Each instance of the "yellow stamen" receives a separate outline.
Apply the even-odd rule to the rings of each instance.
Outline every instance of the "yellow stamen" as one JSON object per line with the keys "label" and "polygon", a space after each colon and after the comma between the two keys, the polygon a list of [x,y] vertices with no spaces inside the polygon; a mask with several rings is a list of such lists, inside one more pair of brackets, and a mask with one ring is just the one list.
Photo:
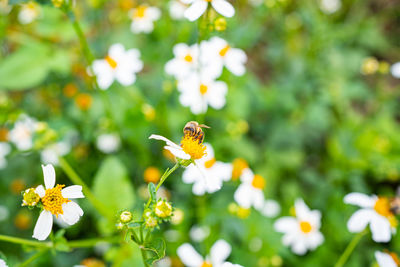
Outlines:
{"label": "yellow stamen", "polygon": [[230,47],[231,46],[227,45],[222,49],[221,49],[219,53],[221,57],[224,57],[230,48]]}
{"label": "yellow stamen", "polygon": [[394,215],[392,213],[390,210],[390,203],[388,198],[383,197],[379,197],[374,206],[374,210],[379,214],[385,217],[389,217]]}
{"label": "yellow stamen", "polygon": [[112,58],[110,56],[106,56],[105,59],[112,69],[115,69],[117,66],[117,62]]}
{"label": "yellow stamen", "polygon": [[66,185],[61,185],[57,184],[54,188],[48,189],[46,189],[45,195],[42,199],[42,204],[43,202],[44,209],[49,211],[54,215],[58,216],[59,214],[63,214],[62,205],[62,204],[70,202],[71,201],[67,199],[62,196],[62,191],[61,193],[62,188]]}
{"label": "yellow stamen", "polygon": [[252,181],[252,186],[255,188],[260,189],[264,189],[266,183],[264,178],[260,175],[256,174],[255,176],[254,174],[254,177]]}
{"label": "yellow stamen", "polygon": [[193,57],[189,54],[187,54],[184,58],[184,60],[188,62],[192,62],[193,61]]}
{"label": "yellow stamen", "polygon": [[196,139],[193,138],[187,135],[183,137],[183,138],[181,141],[181,146],[184,152],[190,155],[193,160],[202,158],[206,153],[205,152],[206,147]]}
{"label": "yellow stamen", "polygon": [[200,93],[203,95],[207,93],[208,89],[208,87],[206,85],[202,84],[200,84]]}
{"label": "yellow stamen", "polygon": [[248,166],[247,162],[244,159],[238,158],[233,161],[232,178],[232,180],[237,180],[241,175],[243,170],[249,167]]}
{"label": "yellow stamen", "polygon": [[205,263],[204,261],[200,267],[212,267],[212,264],[209,262],[205,261]]}
{"label": "yellow stamen", "polygon": [[147,7],[142,5],[140,6],[139,6],[135,9],[134,10],[133,17],[136,18],[143,18],[145,15],[147,8]]}
{"label": "yellow stamen", "polygon": [[217,159],[213,158],[209,160],[204,163],[205,168],[210,168],[215,164],[216,160]]}
{"label": "yellow stamen", "polygon": [[389,222],[392,228],[397,228],[398,224],[398,222],[395,216],[393,215],[392,215],[388,217]]}
{"label": "yellow stamen", "polygon": [[300,229],[303,233],[307,233],[311,232],[312,228],[311,224],[309,222],[305,221],[300,221],[299,226],[300,224]]}

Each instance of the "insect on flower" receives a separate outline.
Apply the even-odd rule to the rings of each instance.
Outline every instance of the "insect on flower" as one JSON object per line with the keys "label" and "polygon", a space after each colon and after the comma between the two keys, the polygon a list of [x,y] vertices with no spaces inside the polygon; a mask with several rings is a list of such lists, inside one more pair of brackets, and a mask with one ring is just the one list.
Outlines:
{"label": "insect on flower", "polygon": [[193,138],[198,140],[199,143],[202,143],[204,140],[204,133],[202,129],[203,128],[211,128],[208,126],[203,124],[199,124],[199,123],[195,121],[191,121],[187,123],[183,129],[184,134],[185,136],[189,136]]}

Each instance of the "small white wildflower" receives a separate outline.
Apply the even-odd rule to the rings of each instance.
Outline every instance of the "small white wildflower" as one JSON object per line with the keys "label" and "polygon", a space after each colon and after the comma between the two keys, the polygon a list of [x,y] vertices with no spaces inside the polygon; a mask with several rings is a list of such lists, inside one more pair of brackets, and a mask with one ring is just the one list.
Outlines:
{"label": "small white wildflower", "polygon": [[133,8],[130,12],[130,16],[132,19],[131,27],[131,31],[134,33],[149,33],[153,31],[154,27],[154,21],[158,20],[161,16],[161,12],[159,8],[155,7],[151,7],[146,5],[141,5],[135,8]]}
{"label": "small white wildflower", "polygon": [[187,8],[184,14],[184,15],[188,20],[193,21],[197,20],[206,10],[209,2],[213,8],[220,14],[226,17],[231,17],[235,14],[235,10],[231,4],[228,1],[224,0],[183,0],[182,2],[186,3],[187,4],[191,4],[189,8]]}
{"label": "small white wildflower", "polygon": [[96,145],[99,150],[106,154],[108,154],[116,152],[120,148],[120,144],[121,142],[119,137],[117,134],[113,134],[112,133],[108,134],[103,134],[99,136],[98,137],[96,141]]}

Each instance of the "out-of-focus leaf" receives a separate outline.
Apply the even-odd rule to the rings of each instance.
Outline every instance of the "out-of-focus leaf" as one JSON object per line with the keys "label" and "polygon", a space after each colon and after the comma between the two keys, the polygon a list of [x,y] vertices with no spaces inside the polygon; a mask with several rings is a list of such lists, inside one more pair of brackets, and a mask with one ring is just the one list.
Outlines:
{"label": "out-of-focus leaf", "polygon": [[152,266],[155,261],[162,259],[165,255],[165,251],[166,247],[165,243],[163,239],[158,238],[153,240],[149,243],[145,245],[144,249],[150,251],[153,255],[152,257],[146,260],[147,264],[151,265]]}
{"label": "out-of-focus leaf", "polygon": [[153,183],[149,183],[148,186],[149,193],[151,198],[151,201],[155,201],[156,199],[156,189],[154,184]]}

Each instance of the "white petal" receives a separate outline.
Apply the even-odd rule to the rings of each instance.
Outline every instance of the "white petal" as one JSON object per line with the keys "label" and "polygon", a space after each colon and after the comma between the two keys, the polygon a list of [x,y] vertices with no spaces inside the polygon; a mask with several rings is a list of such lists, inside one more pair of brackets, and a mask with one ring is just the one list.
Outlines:
{"label": "white petal", "polygon": [[216,109],[220,109],[225,106],[226,100],[226,96],[228,89],[227,84],[221,81],[215,81],[209,89],[210,90],[208,94],[207,95],[207,99],[211,107],[215,108]]}
{"label": "white petal", "polygon": [[109,56],[113,59],[117,61],[124,58],[125,54],[125,49],[123,45],[119,43],[117,43],[110,46],[108,53]]}
{"label": "white petal", "polygon": [[42,165],[42,167],[44,178],[45,188],[48,189],[53,188],[55,184],[55,172],[54,167],[50,164],[46,165]]}
{"label": "white petal", "polygon": [[8,267],[8,266],[4,260],[0,259],[0,267]]}
{"label": "white petal", "polygon": [[228,2],[224,0],[212,0],[211,4],[212,4],[213,7],[217,12],[226,17],[232,17],[235,13],[235,11],[232,5]]}
{"label": "white petal", "polygon": [[278,202],[274,200],[270,199],[266,200],[265,201],[263,207],[261,211],[261,212],[265,217],[270,218],[276,217],[276,216],[280,214],[281,208]]}
{"label": "white petal", "polygon": [[232,250],[231,245],[224,240],[220,239],[221,240],[216,241],[212,247],[211,246],[210,255],[212,264],[218,266],[222,264],[229,256]]}
{"label": "white petal", "polygon": [[184,15],[187,19],[191,21],[195,21],[197,19],[204,13],[207,8],[208,3],[206,1],[200,0],[195,0],[192,5],[185,11]]}
{"label": "white petal", "polygon": [[190,159],[191,157],[190,155],[186,153],[180,148],[178,148],[170,146],[164,146],[165,149],[170,151],[175,157],[182,159]]}
{"label": "white petal", "polygon": [[40,214],[34,229],[33,235],[32,237],[42,241],[46,239],[49,235],[51,231],[53,223],[53,217],[50,211],[44,210],[40,213]]}
{"label": "white petal", "polygon": [[375,196],[371,196],[371,197],[365,194],[359,193],[354,192],[354,193],[347,194],[344,198],[344,203],[349,204],[356,205],[365,208],[369,208],[373,207],[376,201],[376,197]]}
{"label": "white petal", "polygon": [[203,262],[203,258],[198,253],[190,244],[186,243],[177,248],[177,253],[180,259],[186,266],[191,267],[197,267],[201,266]]}
{"label": "white petal", "polygon": [[388,220],[384,217],[380,215],[375,215],[372,219],[370,223],[370,227],[372,234],[372,239],[376,242],[389,242],[391,238],[391,226]]}
{"label": "white petal", "polygon": [[205,194],[207,190],[207,187],[204,181],[202,180],[197,180],[194,184],[192,188],[192,191],[194,195],[200,196]]}
{"label": "white petal", "polygon": [[234,194],[234,198],[237,203],[241,206],[245,208],[250,208],[251,206],[251,195],[253,191],[251,185],[245,184],[242,183],[235,192]]}
{"label": "white petal", "polygon": [[199,174],[200,174],[197,168],[192,164],[185,168],[185,169],[182,175],[182,181],[187,184],[191,184],[200,179],[201,178]]}
{"label": "white petal", "polygon": [[148,138],[151,139],[160,140],[166,142],[168,146],[174,147],[178,149],[182,148],[181,147],[175,143],[168,139],[162,136],[153,134]]}
{"label": "white petal", "polygon": [[393,75],[393,77],[400,79],[400,62],[398,62],[392,65],[390,70],[392,75]]}
{"label": "white petal", "polygon": [[252,204],[255,209],[260,210],[263,208],[264,202],[264,195],[262,191],[263,190],[257,189],[256,190],[253,186],[252,188],[251,198],[252,200]]}
{"label": "white petal", "polygon": [[375,257],[378,263],[379,267],[397,267],[397,265],[395,261],[393,259],[389,254],[378,251],[375,252]]}
{"label": "white petal", "polygon": [[303,199],[298,198],[297,200],[296,198],[295,205],[296,217],[300,218],[301,219],[307,219],[308,221],[308,218],[307,218],[310,212],[310,210],[306,204],[305,203]]}
{"label": "white petal", "polygon": [[73,186],[69,186],[63,189],[62,190],[62,195],[64,198],[71,199],[80,198],[84,198],[84,196],[82,192],[82,186],[78,185],[71,185]]}
{"label": "white petal", "polygon": [[115,73],[115,77],[118,82],[125,86],[127,86],[131,85],[135,82],[136,78],[136,75],[130,71],[124,70],[119,70],[119,71]]}
{"label": "white petal", "polygon": [[228,70],[237,76],[242,76],[245,72],[245,68],[244,63],[246,62],[247,58],[246,54],[240,49],[231,48],[229,53],[226,57],[225,60],[225,64]]}
{"label": "white petal", "polygon": [[78,222],[81,215],[82,216],[83,215],[83,211],[78,204],[72,201],[70,201],[70,202],[62,204],[63,214],[59,216],[63,221],[70,225],[72,225]]}
{"label": "white petal", "polygon": [[313,250],[314,249],[323,243],[324,239],[324,237],[321,232],[317,231],[316,231],[309,233],[307,236],[307,243],[309,248]]}
{"label": "white petal", "polygon": [[291,249],[292,248],[293,253],[297,254],[298,255],[303,255],[307,252],[307,248],[305,243],[304,241],[300,239],[301,240],[297,240],[294,244],[293,242]]}
{"label": "white petal", "polygon": [[286,217],[279,218],[274,224],[274,227],[275,231],[283,233],[287,233],[292,231],[298,227],[298,223],[296,219],[294,217],[290,217],[286,216]]}
{"label": "white petal", "polygon": [[367,209],[361,209],[357,211],[352,215],[347,223],[347,227],[350,232],[355,233],[361,232],[367,225],[376,214],[373,210]]}
{"label": "white petal", "polygon": [[242,183],[246,183],[251,184],[252,180],[253,180],[254,176],[253,172],[248,168],[247,168],[243,170],[241,175],[240,179]]}
{"label": "white petal", "polygon": [[41,198],[45,196],[45,190],[43,186],[44,185],[38,185],[40,186],[36,187],[35,191]]}

